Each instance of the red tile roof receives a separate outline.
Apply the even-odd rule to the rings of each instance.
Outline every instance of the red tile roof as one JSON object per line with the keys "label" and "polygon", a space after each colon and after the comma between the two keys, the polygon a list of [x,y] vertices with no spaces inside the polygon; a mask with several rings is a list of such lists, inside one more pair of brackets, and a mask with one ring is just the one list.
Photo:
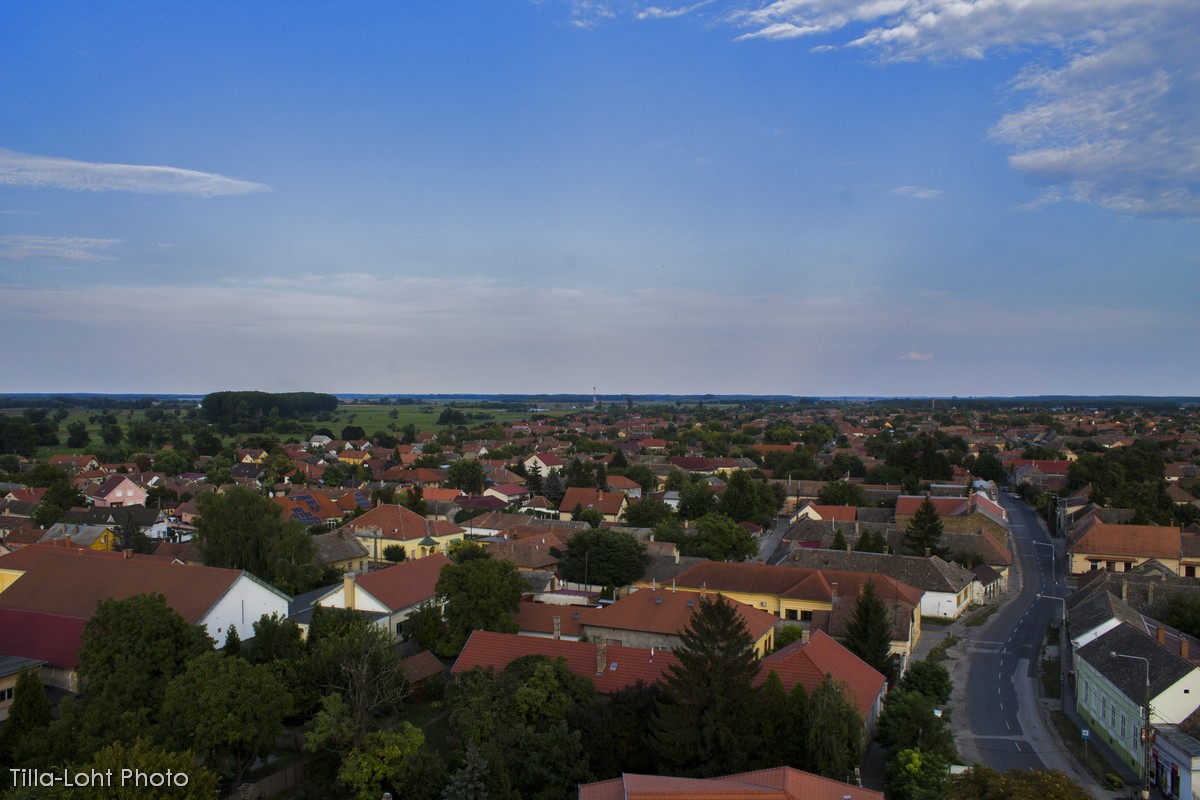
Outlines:
{"label": "red tile roof", "polygon": [[818,515],[821,520],[826,521],[856,521],[857,508],[852,506],[821,505],[812,503],[806,505]]}
{"label": "red tile roof", "polygon": [[795,642],[765,657],[758,682],[762,682],[772,670],[776,673],[785,687],[791,687],[800,682],[810,694],[822,682],[827,674],[831,674],[838,680],[846,682],[857,710],[864,719],[868,716],[886,687],[887,679],[823,631],[817,629],[808,642]]}
{"label": "red tile roof", "polygon": [[356,578],[357,585],[394,612],[411,607],[435,596],[435,586],[443,567],[452,562],[445,555],[436,554],[430,556],[400,563]]}
{"label": "red tile roof", "polygon": [[518,611],[515,618],[521,632],[550,635],[554,633],[554,618],[558,616],[560,623],[560,634],[564,636],[578,637],[580,633],[580,617],[590,608],[585,606],[575,606],[525,601],[520,603]]}
{"label": "red tile roof", "polygon": [[[585,626],[673,635],[681,634],[690,624],[693,614],[699,605],[700,594],[695,592],[643,589],[631,593],[607,607],[587,610],[579,621]],[[736,611],[755,642],[772,629],[778,619],[773,615],[732,599],[726,598]]]}
{"label": "red tile roof", "polygon": [[475,630],[450,671],[455,676],[477,667],[501,670],[513,661],[527,655],[545,655],[552,659],[563,656],[571,673],[593,680],[598,692],[604,694],[612,693],[632,686],[639,680],[649,684],[659,681],[670,664],[678,664],[678,660],[668,651],[656,650],[651,656],[651,650],[619,646],[605,646],[603,674],[597,676],[598,645],[592,643],[498,633]]}
{"label": "red tile roof", "polygon": [[604,515],[614,516],[620,514],[623,505],[626,501],[626,494],[619,492],[606,492],[590,488],[572,487],[567,490],[559,507],[562,512],[573,513],[576,507],[583,509],[593,508]]}
{"label": "red tile roof", "polygon": [[883,800],[884,794],[787,767],[774,768],[708,779],[624,774],[619,778],[579,786],[579,800],[818,800],[822,798],[849,798],[853,800]]}
{"label": "red tile roof", "polygon": [[0,594],[0,608],[41,612],[86,618],[92,617],[100,601],[107,599],[125,599],[142,593],[158,593],[164,595],[169,606],[191,623],[198,623],[243,573],[239,570],[214,568],[175,563],[168,559],[146,556],[124,557],[123,553],[107,553],[85,549],[50,547],[32,545],[0,557],[0,569],[20,569],[25,573]]}
{"label": "red tile roof", "polygon": [[81,617],[59,615],[32,611],[0,608],[0,654],[40,660],[51,666],[75,669],[78,665],[78,651],[81,644],[83,630],[87,620]]}
{"label": "red tile roof", "polygon": [[1157,558],[1176,559],[1180,557],[1182,544],[1179,528],[1171,526],[1125,525],[1094,522],[1071,544],[1070,549],[1074,553],[1090,555],[1139,558]]}
{"label": "red tile roof", "polygon": [[682,588],[772,595],[787,598],[830,602],[833,596],[835,583],[837,595],[856,596],[867,582],[874,582],[876,591],[886,602],[896,600],[911,606],[919,605],[924,592],[889,577],[873,573],[725,562],[702,562],[679,574],[675,580],[675,586]]}
{"label": "red tile roof", "polygon": [[[931,497],[929,498],[940,516],[963,516],[968,513],[970,504],[968,499],[960,497]],[[915,514],[917,510],[927,498],[923,496],[900,496],[897,500],[895,511],[896,516],[910,516]]]}

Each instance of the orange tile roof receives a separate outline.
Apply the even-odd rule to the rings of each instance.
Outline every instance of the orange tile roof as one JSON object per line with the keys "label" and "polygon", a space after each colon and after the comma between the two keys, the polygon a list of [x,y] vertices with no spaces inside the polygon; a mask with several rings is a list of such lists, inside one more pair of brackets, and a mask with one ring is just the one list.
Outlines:
{"label": "orange tile roof", "polygon": [[884,600],[901,602],[908,605],[918,605],[924,593],[920,590],[889,577],[873,573],[727,562],[703,562],[688,569],[675,578],[675,586],[692,589],[772,595],[786,598],[830,602],[834,593],[834,583],[839,596],[856,596],[867,582],[874,582],[876,591]]}
{"label": "orange tile roof", "polygon": [[357,535],[373,535],[378,534],[387,539],[402,540],[420,539],[426,536],[438,536],[462,533],[463,529],[452,523],[444,521],[432,521],[403,506],[397,505],[379,505],[342,527]]}
{"label": "orange tile roof", "polygon": [[857,508],[852,506],[818,505],[820,504],[811,503],[807,506],[812,509],[821,519],[827,521],[831,520],[838,521],[856,521]]}
{"label": "orange tile roof", "polygon": [[618,515],[621,511],[622,506],[626,501],[626,495],[620,492],[606,492],[595,489],[578,487],[572,487],[567,489],[562,501],[559,506],[560,510],[568,513],[573,512],[577,506],[582,509],[593,508],[604,515]]}
{"label": "orange tile roof", "polygon": [[1084,554],[1176,559],[1180,557],[1182,543],[1179,529],[1172,526],[1126,525],[1095,522],[1082,533],[1071,546],[1072,552]]}
{"label": "orange tile roof", "polygon": [[[968,514],[970,504],[967,498],[957,497],[929,497],[939,516],[960,516]],[[896,516],[910,516],[915,514],[926,498],[922,496],[899,496],[897,500],[895,511]]]}

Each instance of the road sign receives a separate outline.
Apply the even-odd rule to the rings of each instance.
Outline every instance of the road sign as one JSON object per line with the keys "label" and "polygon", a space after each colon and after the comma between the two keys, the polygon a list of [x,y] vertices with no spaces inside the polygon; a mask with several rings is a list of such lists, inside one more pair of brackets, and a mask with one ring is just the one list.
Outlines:
{"label": "road sign", "polygon": [[1090,735],[1090,730],[1085,728],[1081,730],[1081,734],[1083,739],[1089,739]]}

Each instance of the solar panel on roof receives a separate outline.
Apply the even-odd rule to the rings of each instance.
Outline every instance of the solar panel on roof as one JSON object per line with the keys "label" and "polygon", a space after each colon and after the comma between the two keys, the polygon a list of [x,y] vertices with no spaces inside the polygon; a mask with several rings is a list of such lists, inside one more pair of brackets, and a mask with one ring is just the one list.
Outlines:
{"label": "solar panel on roof", "polygon": [[291,517],[305,525],[317,525],[321,523],[320,519],[310,512],[298,508],[293,510]]}
{"label": "solar panel on roof", "polygon": [[365,509],[370,508],[370,501],[362,492],[356,492],[354,496],[355,501],[358,506]]}

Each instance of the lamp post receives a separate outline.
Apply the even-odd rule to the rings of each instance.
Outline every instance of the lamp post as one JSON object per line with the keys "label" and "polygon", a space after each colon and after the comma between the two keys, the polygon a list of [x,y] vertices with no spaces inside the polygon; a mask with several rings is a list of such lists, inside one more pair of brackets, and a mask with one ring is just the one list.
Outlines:
{"label": "lamp post", "polygon": [[1036,546],[1041,546],[1051,548],[1051,586],[1056,588],[1057,580],[1057,568],[1056,570],[1057,555],[1056,548],[1052,542],[1043,542],[1035,541],[1031,539],[1031,543]]}
{"label": "lamp post", "polygon": [[1068,650],[1069,638],[1067,634],[1067,610],[1065,598],[1052,595],[1039,594],[1036,597],[1058,601],[1061,605],[1062,613],[1060,626],[1060,688],[1064,709],[1068,702],[1067,679],[1071,669],[1071,654]]}
{"label": "lamp post", "polygon": [[1150,764],[1150,679],[1150,666],[1147,658],[1139,656],[1118,653],[1110,650],[1110,656],[1130,659],[1141,660],[1145,665],[1146,670],[1145,685],[1145,699],[1141,740],[1143,755],[1143,787],[1142,796],[1144,800],[1149,800],[1150,796],[1151,775]]}

